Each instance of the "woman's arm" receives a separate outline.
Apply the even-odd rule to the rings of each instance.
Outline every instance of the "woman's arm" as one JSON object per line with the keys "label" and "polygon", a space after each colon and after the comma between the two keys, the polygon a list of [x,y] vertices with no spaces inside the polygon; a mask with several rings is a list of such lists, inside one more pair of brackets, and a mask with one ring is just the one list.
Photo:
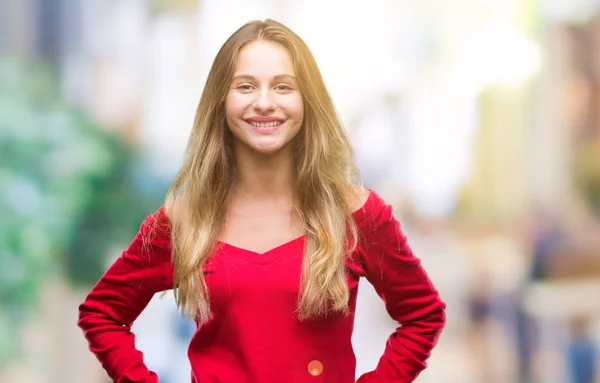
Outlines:
{"label": "woman's arm", "polygon": [[422,370],[426,369],[426,361],[435,345],[445,324],[445,305],[422,266],[420,261],[412,252],[398,222],[393,215],[391,206],[385,204],[381,198],[373,193],[359,213],[362,215],[357,223],[362,237],[358,251],[361,263],[366,277],[373,286],[380,297],[384,300],[387,311],[400,325],[390,337],[386,345],[385,350],[375,370],[364,374],[358,379],[358,383],[406,383],[413,382]]}
{"label": "woman's arm", "polygon": [[156,292],[172,289],[173,280],[172,275],[170,233],[164,213],[162,209],[144,219],[139,231],[129,246],[101,278],[80,306],[78,326],[82,329],[92,351],[113,381],[120,383],[154,383],[159,381],[157,375],[148,369],[144,363],[142,353],[135,348],[134,334],[130,331],[134,321],[145,308]]}

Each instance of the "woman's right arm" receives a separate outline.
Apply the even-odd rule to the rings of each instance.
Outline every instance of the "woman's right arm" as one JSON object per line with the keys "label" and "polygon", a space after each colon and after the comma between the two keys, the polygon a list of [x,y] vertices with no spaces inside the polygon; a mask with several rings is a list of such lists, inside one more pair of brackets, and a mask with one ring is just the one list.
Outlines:
{"label": "woman's right arm", "polygon": [[83,331],[91,350],[99,360],[111,379],[118,383],[158,383],[158,376],[144,365],[142,353],[135,347],[135,338],[131,330],[133,322],[145,308],[155,293],[173,288],[173,270],[171,259],[170,229],[162,207],[143,221],[139,231],[129,246],[101,278],[80,306],[78,325]]}

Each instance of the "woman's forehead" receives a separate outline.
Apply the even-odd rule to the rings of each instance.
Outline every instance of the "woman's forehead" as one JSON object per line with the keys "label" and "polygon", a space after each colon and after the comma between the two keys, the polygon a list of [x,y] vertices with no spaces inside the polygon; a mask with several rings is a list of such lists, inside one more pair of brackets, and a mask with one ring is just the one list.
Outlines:
{"label": "woman's forehead", "polygon": [[269,41],[259,40],[248,44],[241,49],[238,56],[235,64],[234,77],[239,76],[247,76],[261,79],[266,78],[270,79],[276,76],[289,76],[293,77],[296,75],[291,55],[283,45]]}

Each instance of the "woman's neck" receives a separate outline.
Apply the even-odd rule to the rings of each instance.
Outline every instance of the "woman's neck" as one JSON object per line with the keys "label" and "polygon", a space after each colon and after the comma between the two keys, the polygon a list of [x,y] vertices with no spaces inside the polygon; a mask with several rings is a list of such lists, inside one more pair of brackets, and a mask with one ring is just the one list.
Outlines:
{"label": "woman's neck", "polygon": [[236,151],[236,171],[232,194],[245,198],[259,199],[291,199],[293,188],[293,161],[291,151],[286,150],[276,153],[265,155],[247,151],[243,149]]}

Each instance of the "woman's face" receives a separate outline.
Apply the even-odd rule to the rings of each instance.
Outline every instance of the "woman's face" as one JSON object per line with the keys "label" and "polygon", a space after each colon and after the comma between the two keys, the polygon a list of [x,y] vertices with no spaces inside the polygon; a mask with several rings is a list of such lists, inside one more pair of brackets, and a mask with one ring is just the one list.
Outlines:
{"label": "woman's face", "polygon": [[302,96],[299,90],[293,63],[290,54],[282,45],[268,41],[259,40],[248,44],[240,51],[225,103],[226,122],[235,139],[236,150],[243,148],[261,154],[271,154],[286,148],[300,130],[303,122],[304,108]]}

